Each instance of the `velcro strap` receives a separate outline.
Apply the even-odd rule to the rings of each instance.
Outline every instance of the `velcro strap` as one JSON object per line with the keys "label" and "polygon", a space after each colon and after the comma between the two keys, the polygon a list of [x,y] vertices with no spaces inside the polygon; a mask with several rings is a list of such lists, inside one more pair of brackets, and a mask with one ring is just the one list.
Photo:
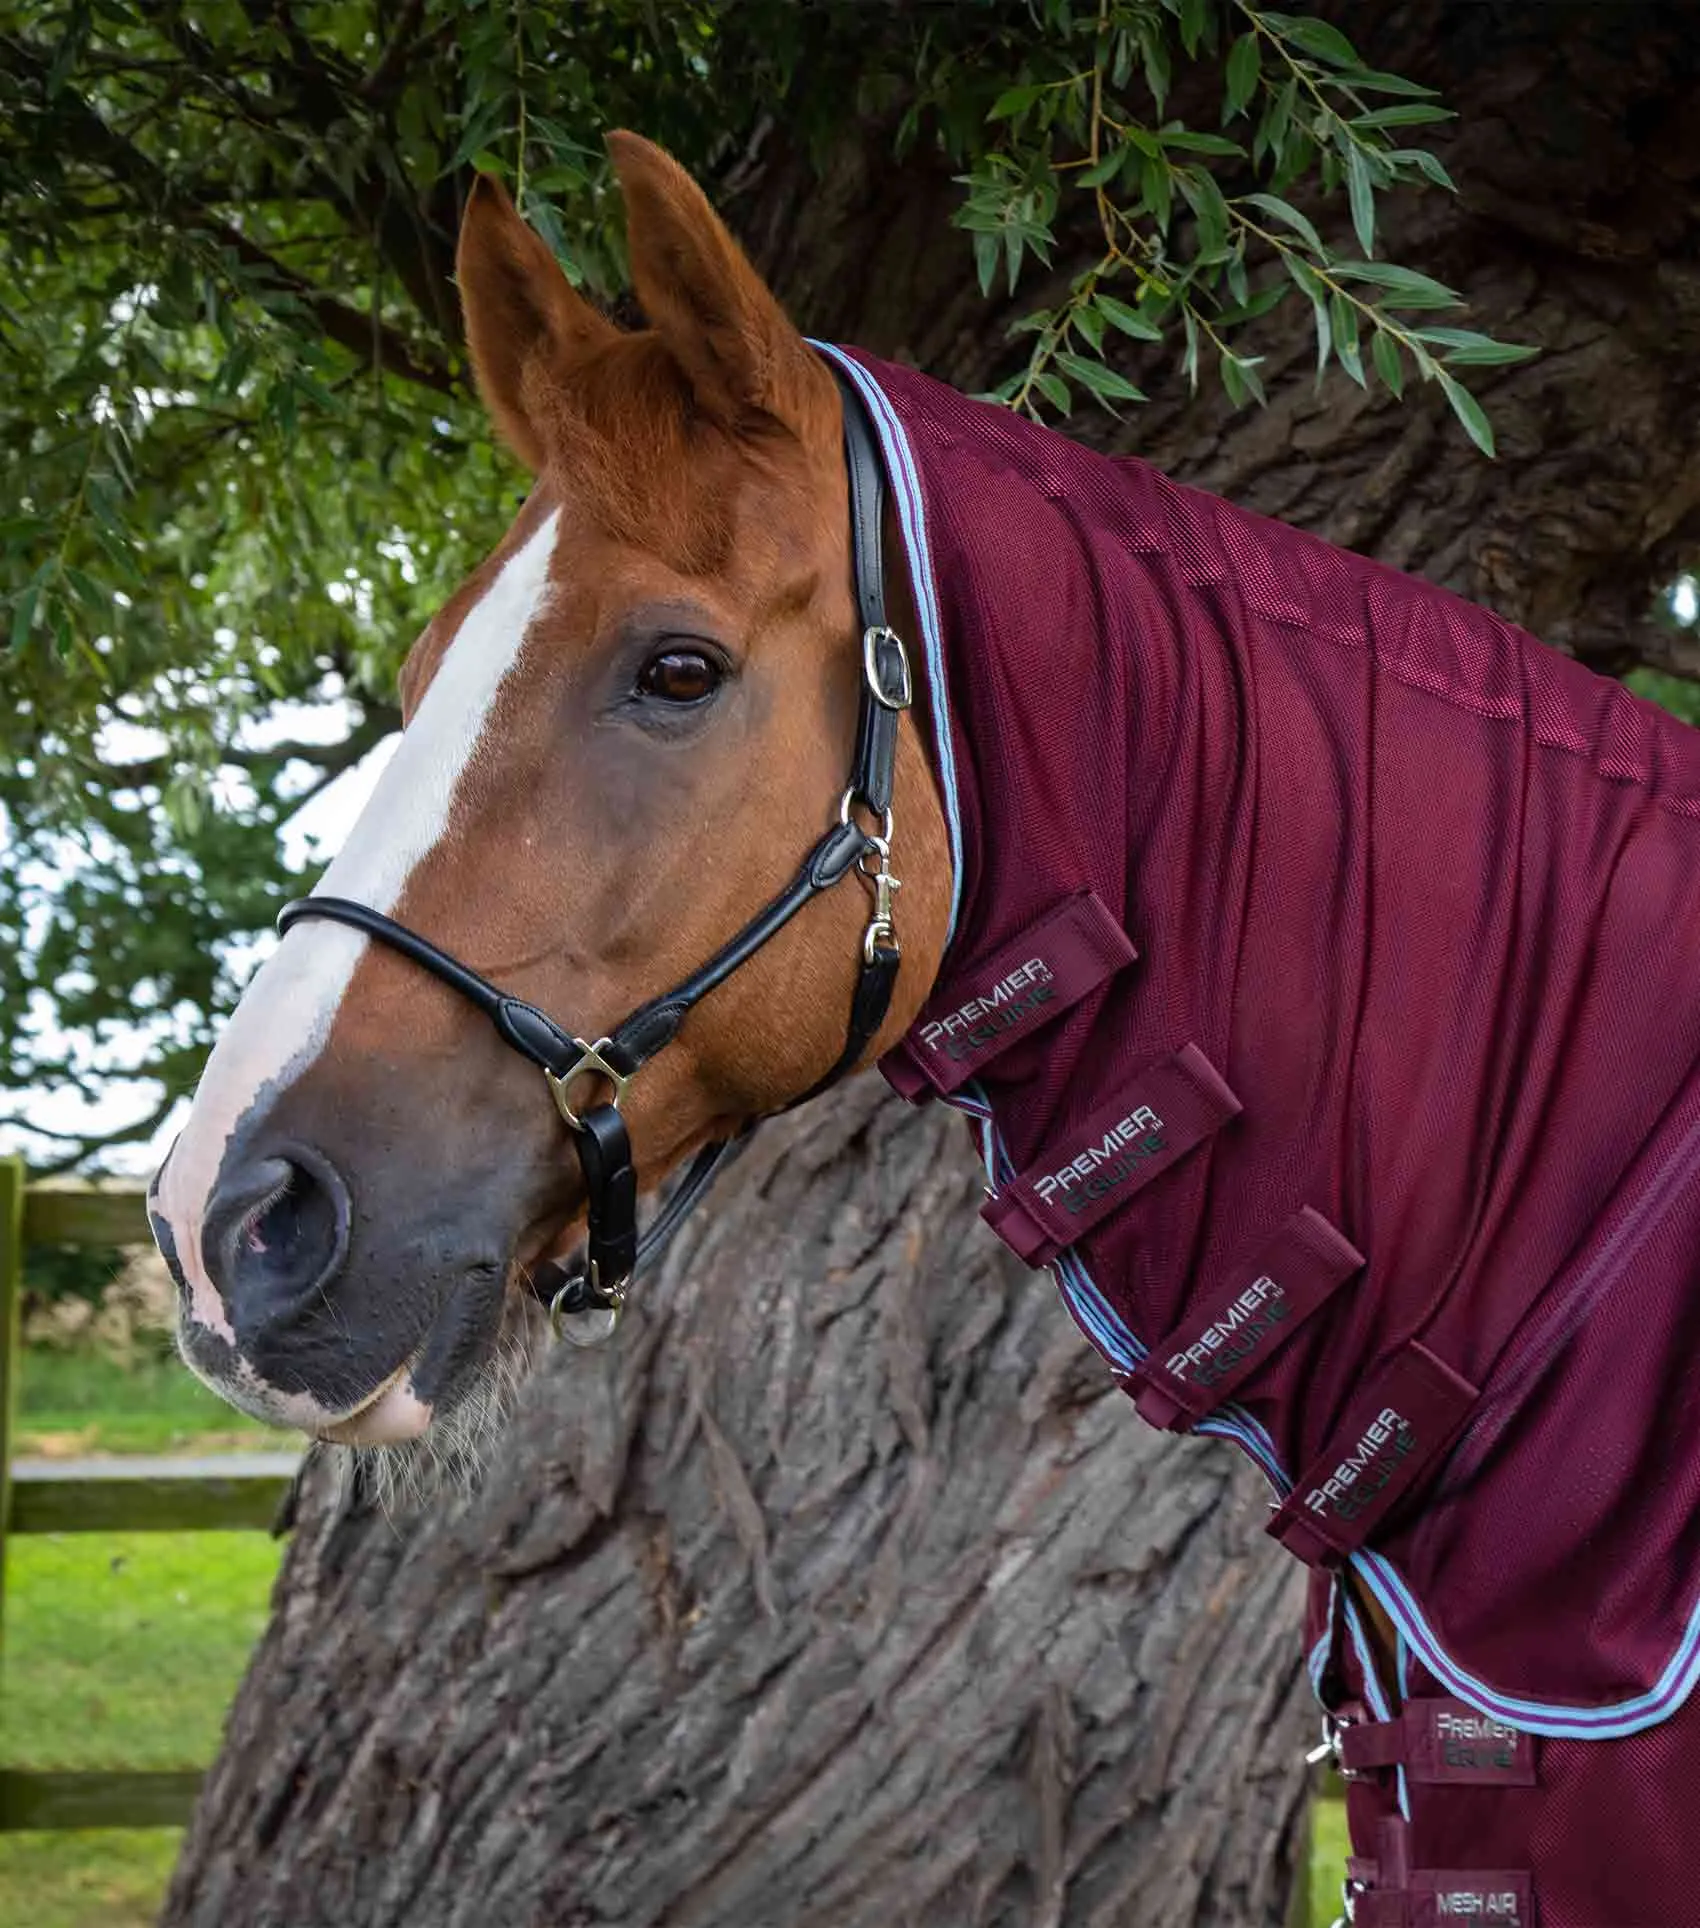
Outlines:
{"label": "velcro strap", "polygon": [[1158,1427],[1177,1431],[1221,1406],[1241,1383],[1258,1371],[1289,1337],[1365,1261],[1355,1247],[1319,1213],[1307,1206],[1286,1222],[1252,1257],[1231,1267],[1221,1287],[1204,1306],[1156,1344],[1126,1385],[1142,1417]]}
{"label": "velcro strap", "polygon": [[1062,1145],[1044,1155],[981,1207],[981,1217],[1027,1265],[1044,1266],[1240,1111],[1240,1102],[1196,1045],[1190,1045],[1138,1073],[1121,1095],[1096,1111]]}
{"label": "velcro strap", "polygon": [[1397,1889],[1370,1889],[1355,1895],[1351,1919],[1355,1928],[1459,1928],[1460,1923],[1481,1924],[1481,1928],[1534,1928],[1532,1879],[1527,1871],[1461,1871],[1411,1870],[1404,1887]]}
{"label": "velcro strap", "polygon": [[1436,1697],[1410,1701],[1393,1720],[1344,1725],[1339,1733],[1341,1766],[1349,1773],[1403,1766],[1412,1782],[1424,1785],[1535,1786],[1534,1737],[1454,1698]]}
{"label": "velcro strap", "polygon": [[1478,1396],[1477,1389],[1418,1342],[1411,1341],[1351,1400],[1327,1450],[1305,1471],[1266,1529],[1307,1564],[1331,1566],[1362,1545],[1450,1440]]}
{"label": "velcro strap", "polygon": [[988,956],[951,975],[948,987],[934,992],[903,1040],[881,1060],[880,1070],[898,1094],[911,1102],[955,1091],[1004,1050],[1072,1007],[1138,956],[1134,945],[1095,893],[1084,890],[1060,901],[1037,921]]}

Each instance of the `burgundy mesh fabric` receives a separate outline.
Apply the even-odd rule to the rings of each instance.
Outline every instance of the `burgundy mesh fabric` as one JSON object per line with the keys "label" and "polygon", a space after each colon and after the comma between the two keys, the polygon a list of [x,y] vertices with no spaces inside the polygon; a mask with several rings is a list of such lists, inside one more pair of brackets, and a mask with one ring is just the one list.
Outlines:
{"label": "burgundy mesh fabric", "polygon": [[[1532,1736],[1534,1785],[1429,1785],[1389,1769],[1356,1773],[1347,1780],[1355,1919],[1444,1928],[1459,1920],[1498,1924],[1496,1928],[1690,1928],[1700,1917],[1692,1827],[1693,1792],[1700,1787],[1700,1701],[1689,1700],[1653,1727],[1610,1740]],[[1464,1886],[1476,1871],[1515,1871],[1529,1883],[1532,1904],[1506,1916],[1460,1905],[1443,1916],[1428,1912],[1409,1875],[1390,1870],[1381,1851],[1388,1826],[1401,1829],[1408,1871],[1449,1872]],[[1375,1722],[1377,1699],[1412,1706],[1448,1690],[1418,1663],[1406,1661],[1401,1691],[1391,1682],[1368,1686],[1363,1642],[1339,1637],[1327,1697],[1350,1723]],[[1312,1635],[1326,1625],[1327,1588],[1313,1588]],[[1504,1895],[1506,1883],[1489,1882],[1485,1894]]]}
{"label": "burgundy mesh fabric", "polygon": [[[1058,1266],[1066,1298],[1090,1336],[1122,1371],[1220,1295],[1219,1281],[1305,1206],[1320,1214],[1366,1258],[1204,1424],[1241,1439],[1284,1493],[1301,1471],[1353,1446],[1337,1435],[1354,1393],[1415,1339],[1479,1395],[1352,1562],[1439,1680],[1533,1729],[1605,1736],[1664,1721],[1693,1685],[1700,1576],[1700,1076],[1700,734],[1454,596],[957,395],[913,371],[855,358],[876,379],[932,661],[922,679],[942,735],[940,783],[960,830],[960,909],[935,1003],[973,985],[973,964],[1072,892],[1093,891],[1139,948],[1139,961],[991,1059],[957,1097],[993,1120],[995,1178],[1031,1170],[1157,1061],[1196,1044],[1243,1108],[1083,1235]],[[1700,1739],[1622,1742],[1624,1762],[1687,1744],[1700,1786]]]}

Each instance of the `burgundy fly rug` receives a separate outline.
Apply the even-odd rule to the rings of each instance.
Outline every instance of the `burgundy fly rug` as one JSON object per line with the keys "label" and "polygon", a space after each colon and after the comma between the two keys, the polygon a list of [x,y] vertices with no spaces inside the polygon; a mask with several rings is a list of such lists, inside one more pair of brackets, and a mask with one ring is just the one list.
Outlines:
{"label": "burgundy fly rug", "polygon": [[[1483,1921],[1514,1928],[1666,1928],[1700,1922],[1700,1859],[1685,1813],[1700,1784],[1700,1207],[1700,735],[1454,596],[974,402],[910,371],[840,353],[878,424],[912,573],[925,697],[958,880],[951,939],[935,995],[883,1070],[902,1096],[968,1113],[988,1168],[987,1223],[1028,1265],[1051,1269],[1072,1314],[1149,1422],[1234,1440],[1271,1481],[1270,1532],[1314,1571],[1311,1671],[1348,1784],[1353,1843],[1347,1913],[1374,1928]],[[1370,1638],[1368,1599],[1395,1631],[1395,1649]]]}

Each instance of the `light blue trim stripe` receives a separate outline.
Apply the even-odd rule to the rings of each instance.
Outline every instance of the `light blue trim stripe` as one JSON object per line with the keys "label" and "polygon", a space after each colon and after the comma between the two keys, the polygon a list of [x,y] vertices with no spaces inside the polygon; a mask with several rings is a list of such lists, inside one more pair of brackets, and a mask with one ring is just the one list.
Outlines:
{"label": "light blue trim stripe", "polygon": [[1365,1549],[1352,1555],[1350,1559],[1426,1668],[1461,1698],[1482,1711],[1528,1731],[1556,1738],[1598,1739],[1621,1738],[1658,1724],[1686,1700],[1700,1677],[1700,1606],[1691,1618],[1680,1642],[1656,1683],[1644,1693],[1606,1706],[1587,1708],[1526,1699],[1499,1692],[1455,1662],[1441,1646],[1402,1577],[1384,1556]]}
{"label": "light blue trim stripe", "polygon": [[[1449,1658],[1397,1570],[1381,1555],[1363,1549],[1350,1559],[1427,1669],[1469,1705],[1528,1731],[1561,1738],[1617,1738],[1655,1726],[1686,1699],[1700,1680],[1700,1601],[1672,1658],[1651,1690],[1605,1708],[1576,1708],[1501,1694]],[[955,935],[963,880],[963,839],[939,608],[919,474],[903,426],[873,374],[832,344],[811,344],[844,369],[869,404],[893,480],[927,666],[937,772],[945,810],[953,868],[949,936]],[[1076,1253],[1069,1250],[1053,1266],[1062,1295],[1076,1321],[1112,1363],[1127,1371],[1144,1358],[1146,1349],[1115,1314]],[[1292,1488],[1270,1435],[1241,1407],[1229,1405],[1194,1429],[1238,1443],[1258,1465],[1282,1497]],[[987,1174],[995,1185],[1009,1170],[986,1097],[969,1087],[947,1103],[979,1121]]]}
{"label": "light blue trim stripe", "polygon": [[[1381,1683],[1372,1645],[1369,1641],[1356,1605],[1348,1593],[1344,1602],[1346,1623],[1365,1684],[1366,1699],[1377,1721],[1387,1721],[1393,1718],[1392,1705]],[[1405,1820],[1412,1819],[1406,1769],[1400,1765],[1396,1770],[1398,1804]]]}
{"label": "light blue trim stripe", "polygon": [[1314,1697],[1321,1701],[1321,1674],[1326,1661],[1330,1637],[1325,1633],[1315,1644],[1307,1657],[1306,1666]]}
{"label": "light blue trim stripe", "polygon": [[828,343],[809,344],[844,369],[869,405],[893,480],[925,654],[938,779],[943,793],[952,864],[951,897],[946,945],[956,932],[964,874],[963,843],[940,616],[920,481],[905,431],[873,375],[843,351]]}

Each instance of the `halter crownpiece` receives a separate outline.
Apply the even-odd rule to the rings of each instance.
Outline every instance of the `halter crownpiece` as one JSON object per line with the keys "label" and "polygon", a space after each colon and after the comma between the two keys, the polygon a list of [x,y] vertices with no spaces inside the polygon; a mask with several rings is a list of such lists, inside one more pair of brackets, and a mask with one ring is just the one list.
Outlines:
{"label": "halter crownpiece", "polygon": [[[791,1105],[813,1098],[854,1066],[886,1020],[901,963],[892,905],[900,883],[890,868],[898,718],[914,699],[906,647],[886,622],[881,539],[886,485],[881,457],[861,400],[843,374],[834,367],[843,402],[853,576],[862,638],[858,724],[850,777],[834,821],[809,852],[793,882],[680,985],[634,1010],[608,1035],[589,1041],[568,1031],[537,1007],[516,998],[387,914],[353,900],[316,894],[286,904],[276,920],[280,933],[314,916],[340,922],[390,946],[471,1002],[490,1019],[503,1041],[541,1069],[558,1113],[573,1135],[587,1194],[586,1265],[552,1290],[533,1279],[557,1331],[577,1344],[597,1344],[613,1333],[635,1272],[665,1246],[722,1168],[743,1148],[754,1125],[700,1150],[643,1236],[637,1230],[638,1183],[629,1135],[619,1107],[627,1087],[648,1060],[673,1040],[689,1010],[753,956],[811,902],[854,872],[869,887],[873,909],[862,939],[845,1045],[833,1067]],[[600,1080],[612,1095],[579,1110],[573,1089],[586,1079]],[[863,813],[878,829],[863,828]]]}

